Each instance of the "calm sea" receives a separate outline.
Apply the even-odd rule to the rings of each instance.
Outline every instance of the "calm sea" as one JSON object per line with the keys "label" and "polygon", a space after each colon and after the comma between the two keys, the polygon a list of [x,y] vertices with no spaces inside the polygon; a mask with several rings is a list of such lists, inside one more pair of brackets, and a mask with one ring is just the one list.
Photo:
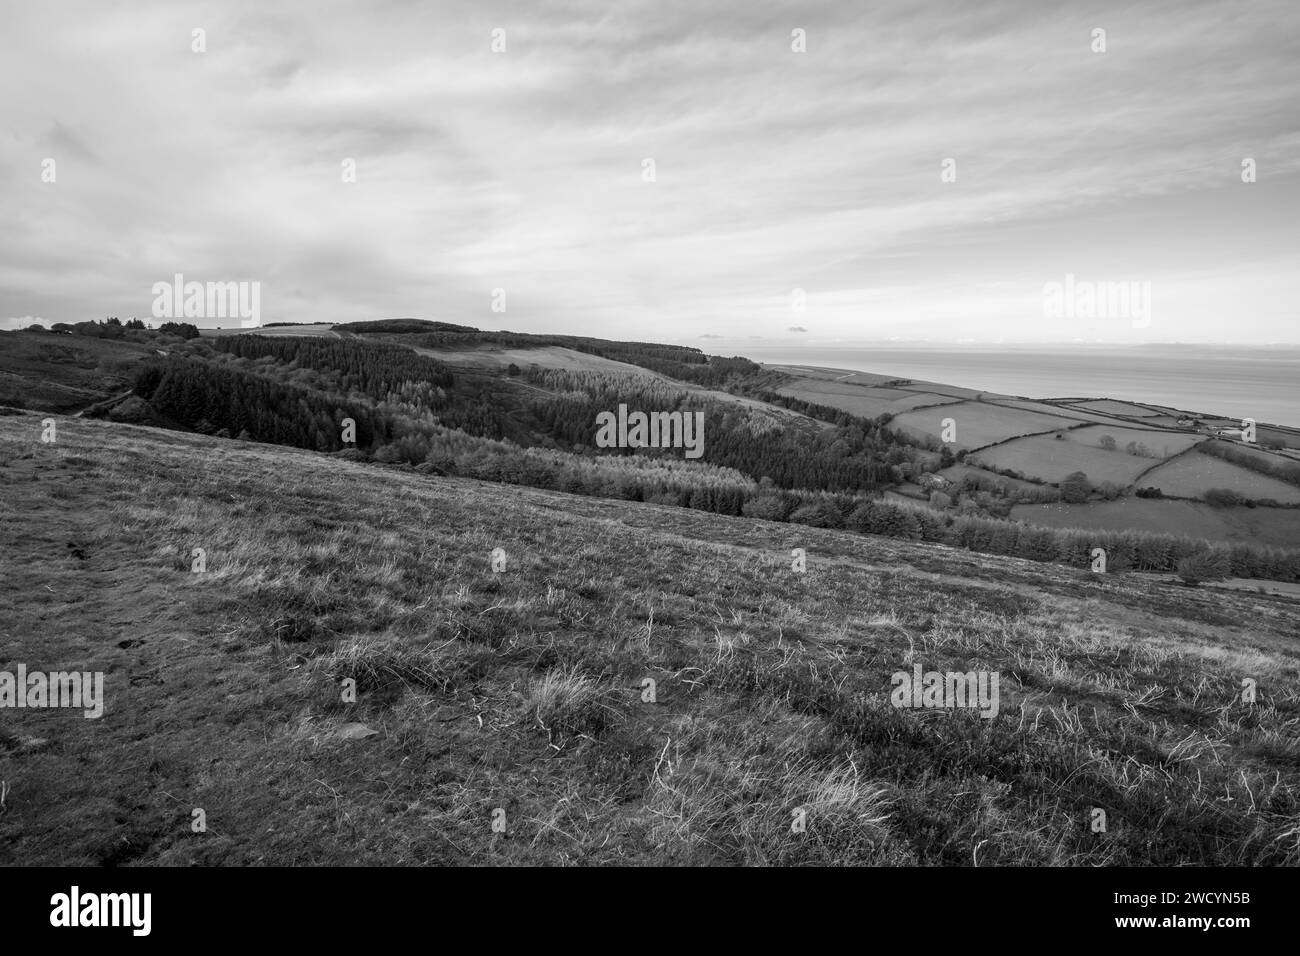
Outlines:
{"label": "calm sea", "polygon": [[1105,348],[1101,347],[1010,348],[968,347],[961,349],[913,347],[833,348],[763,348],[750,346],[736,351],[763,363],[812,365],[886,374],[1034,398],[1071,397],[1107,397],[1171,406],[1190,411],[1300,427],[1300,350],[1293,346],[1270,349],[1217,348],[1205,346]]}

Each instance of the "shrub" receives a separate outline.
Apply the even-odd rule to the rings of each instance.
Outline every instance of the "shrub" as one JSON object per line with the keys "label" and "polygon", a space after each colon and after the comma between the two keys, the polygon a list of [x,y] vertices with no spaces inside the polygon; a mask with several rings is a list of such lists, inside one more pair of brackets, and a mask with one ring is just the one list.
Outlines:
{"label": "shrub", "polygon": [[1227,577],[1229,570],[1229,563],[1224,552],[1213,550],[1206,550],[1188,556],[1179,561],[1177,567],[1177,576],[1189,585],[1194,586],[1204,581],[1220,580]]}
{"label": "shrub", "polygon": [[777,494],[766,493],[758,495],[746,502],[742,508],[743,516],[775,521],[785,521],[788,513],[785,501]]}
{"label": "shrub", "polygon": [[1123,493],[1123,487],[1115,482],[1109,481],[1104,481],[1098,486],[1098,490],[1104,500],[1110,501],[1121,497]]}
{"label": "shrub", "polygon": [[1085,473],[1077,471],[1065,477],[1060,484],[1060,496],[1062,501],[1068,503],[1079,503],[1086,502],[1092,489]]}
{"label": "shrub", "polygon": [[818,528],[837,528],[842,527],[842,520],[838,512],[827,503],[815,503],[802,506],[794,510],[787,519],[791,522]]}
{"label": "shrub", "polygon": [[847,518],[846,524],[849,529],[860,533],[871,533],[875,524],[875,510],[871,503],[864,502],[856,507]]}
{"label": "shrub", "polygon": [[1205,492],[1204,499],[1206,503],[1216,507],[1223,507],[1237,505],[1243,503],[1245,499],[1238,493],[1232,489],[1220,488],[1212,488]]}
{"label": "shrub", "polygon": [[177,335],[187,340],[200,337],[200,333],[197,327],[191,323],[186,323],[182,322],[178,323],[169,321],[164,323],[160,326],[158,331],[164,334],[168,334]]}

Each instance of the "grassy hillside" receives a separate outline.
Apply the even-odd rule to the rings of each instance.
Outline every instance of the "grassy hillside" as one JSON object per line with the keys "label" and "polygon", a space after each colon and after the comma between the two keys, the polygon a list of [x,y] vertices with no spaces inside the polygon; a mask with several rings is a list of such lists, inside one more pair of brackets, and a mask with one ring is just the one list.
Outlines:
{"label": "grassy hillside", "polygon": [[45,332],[0,332],[0,404],[63,412],[79,410],[131,389],[136,372],[146,359],[155,354],[154,348],[142,343]]}
{"label": "grassy hillside", "polygon": [[[0,417],[4,589],[0,609],[0,668],[106,670],[106,714],[97,721],[54,710],[0,710],[1,863],[778,863],[1025,864],[1300,863],[1300,695],[1297,690],[1300,605],[1283,597],[1215,592],[862,535],[419,474],[306,451],[79,419],[60,419],[57,444],[40,444],[40,415]],[[1001,712],[990,721],[967,711],[905,711],[890,706],[890,675],[916,663],[933,670],[993,669],[1001,674]],[[1258,680],[1258,702],[1241,702],[1242,678]],[[791,570],[791,548],[807,549],[807,573]],[[191,572],[191,549],[205,549],[206,571]],[[357,681],[356,703],[341,700],[344,680]],[[1092,831],[1093,809],[1106,810],[1106,832]],[[792,813],[806,811],[806,832],[791,832]],[[192,832],[195,809],[204,811],[207,832]],[[494,574],[489,554],[500,548],[506,568]],[[645,679],[656,681],[656,702],[643,700]]]}

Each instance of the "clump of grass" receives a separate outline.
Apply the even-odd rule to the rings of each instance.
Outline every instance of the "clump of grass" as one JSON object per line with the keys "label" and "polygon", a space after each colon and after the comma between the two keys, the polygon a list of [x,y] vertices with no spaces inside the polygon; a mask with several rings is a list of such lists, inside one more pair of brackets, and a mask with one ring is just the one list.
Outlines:
{"label": "clump of grass", "polygon": [[563,739],[570,736],[594,737],[625,719],[629,708],[613,688],[605,687],[575,667],[554,669],[531,681],[523,693],[520,709],[549,734],[553,745],[563,750]]}
{"label": "clump of grass", "polygon": [[78,497],[78,492],[74,488],[64,485],[55,484],[48,487],[47,493],[50,498],[56,500],[70,500]]}
{"label": "clump of grass", "polygon": [[[860,779],[856,766],[833,768],[813,780],[804,802],[811,809],[830,817],[841,817],[863,826],[876,826],[888,820],[889,814],[885,809],[888,802],[885,798],[888,791],[886,787],[871,787]],[[806,772],[804,768],[794,767],[788,776],[797,778]]]}
{"label": "clump of grass", "polygon": [[366,637],[347,641],[330,653],[316,659],[313,666],[315,672],[324,674],[332,681],[355,680],[358,692],[382,692],[400,685],[446,691],[459,670],[459,660],[428,648],[413,648],[374,638]]}
{"label": "clump of grass", "polygon": [[649,837],[673,863],[698,864],[718,863],[854,865],[916,863],[911,850],[889,825],[894,797],[889,785],[868,776],[852,761],[826,749],[827,728],[818,717],[790,715],[776,698],[766,697],[750,710],[737,712],[727,698],[715,698],[715,704],[726,717],[714,724],[684,723],[673,728],[656,761],[648,794],[648,808],[656,819]]}
{"label": "clump of grass", "polygon": [[262,623],[257,629],[256,636],[262,640],[289,644],[310,643],[326,637],[328,633],[314,618],[303,616],[289,615],[276,617]]}

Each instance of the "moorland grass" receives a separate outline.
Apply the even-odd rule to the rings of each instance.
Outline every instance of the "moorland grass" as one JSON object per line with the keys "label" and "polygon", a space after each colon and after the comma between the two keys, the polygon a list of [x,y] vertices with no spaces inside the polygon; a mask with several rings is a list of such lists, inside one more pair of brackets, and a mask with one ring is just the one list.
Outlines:
{"label": "moorland grass", "polygon": [[[1134,575],[1106,575],[926,544],[426,475],[302,451],[77,419],[60,419],[58,444],[41,445],[38,416],[0,418],[5,556],[0,665],[105,670],[106,714],[92,721],[62,711],[0,710],[0,775],[9,785],[0,823],[0,860],[19,863],[314,864],[356,863],[1150,865],[1300,863],[1300,695],[1296,689],[1300,605],[1282,596],[1197,592]],[[991,721],[968,711],[900,710],[890,705],[891,675],[916,663],[933,670],[998,670],[1001,710]],[[792,570],[793,547],[807,550],[807,572]],[[205,550],[206,571],[192,572],[192,549]],[[1254,704],[1242,701],[1245,678],[1258,682]],[[504,549],[507,569],[494,574],[490,554]],[[207,831],[193,832],[194,809],[204,809]]]}

